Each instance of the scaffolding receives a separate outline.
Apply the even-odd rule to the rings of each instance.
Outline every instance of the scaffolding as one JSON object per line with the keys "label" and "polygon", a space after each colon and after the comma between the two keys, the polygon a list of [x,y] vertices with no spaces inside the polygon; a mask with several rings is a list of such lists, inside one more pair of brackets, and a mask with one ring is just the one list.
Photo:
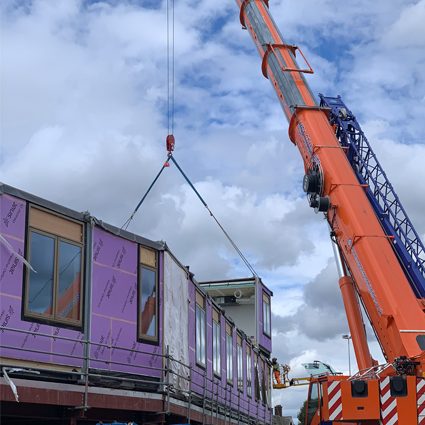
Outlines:
{"label": "scaffolding", "polygon": [[[61,406],[69,413],[69,425],[87,420],[108,422],[108,410],[113,409],[114,419],[126,422],[159,424],[172,423],[177,420],[181,423],[193,424],[228,425],[232,424],[265,425],[271,423],[271,409],[267,404],[254,398],[252,404],[244,400],[240,391],[235,395],[232,385],[222,384],[222,380],[213,374],[210,378],[206,369],[200,371],[190,365],[184,363],[170,355],[169,346],[165,347],[164,353],[154,354],[162,359],[162,368],[151,367],[147,364],[133,366],[136,373],[118,372],[119,368],[129,364],[113,360],[99,360],[92,356],[96,349],[119,350],[133,356],[152,354],[140,350],[114,346],[110,344],[101,344],[85,339],[75,339],[57,335],[42,334],[38,332],[7,328],[3,333],[0,343],[1,353],[15,351],[15,355],[2,358],[2,372],[4,379],[1,385],[1,400],[3,404],[3,415],[7,414],[8,408],[19,400],[19,410],[25,415],[25,404],[38,400],[40,405],[50,405],[53,391],[56,395],[56,405],[60,405],[60,400],[74,400],[74,403]],[[61,362],[43,363],[16,359],[19,352],[22,358],[50,353],[30,348],[19,348],[7,344],[5,332],[9,333],[20,333],[82,345],[82,357],[71,354],[58,354],[56,358],[61,358]],[[120,412],[114,407],[121,396],[120,405],[136,406],[133,410],[127,408]],[[92,367],[93,362],[105,364],[105,370]],[[80,367],[66,367],[65,364],[79,362]],[[44,401],[43,394],[50,390],[49,396]],[[138,368],[143,371],[143,375],[136,372]],[[148,376],[150,370],[153,376]]]}

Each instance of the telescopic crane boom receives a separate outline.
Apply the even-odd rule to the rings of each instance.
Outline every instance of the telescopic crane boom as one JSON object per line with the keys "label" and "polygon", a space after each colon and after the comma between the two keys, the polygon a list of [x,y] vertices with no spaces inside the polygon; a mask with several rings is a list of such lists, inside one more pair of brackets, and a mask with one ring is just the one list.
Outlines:
{"label": "telescopic crane boom", "polygon": [[[314,72],[299,48],[285,42],[270,14],[268,0],[236,0],[239,7],[241,24],[250,34],[261,57],[263,75],[270,80],[289,123],[289,137],[299,150],[304,163],[303,187],[308,196],[310,206],[317,212],[323,212],[328,222],[340,271],[340,286],[358,364],[359,371],[372,370],[366,385],[370,392],[354,385],[349,398],[347,393],[346,415],[343,407],[335,414],[329,402],[335,399],[334,391],[344,391],[347,379],[342,377],[324,378],[316,383],[323,407],[317,412],[321,420],[380,420],[385,424],[386,384],[391,390],[391,397],[401,397],[391,386],[401,377],[405,399],[396,399],[399,424],[421,424],[418,414],[421,410],[419,392],[425,384],[423,379],[425,370],[425,249],[386,177],[355,118],[340,98],[321,97],[321,104],[317,103],[305,79],[305,74]],[[361,302],[374,330],[388,364],[379,374],[369,351],[360,306]],[[357,403],[360,394],[372,404],[365,407]],[[297,59],[305,63],[300,68]]]}

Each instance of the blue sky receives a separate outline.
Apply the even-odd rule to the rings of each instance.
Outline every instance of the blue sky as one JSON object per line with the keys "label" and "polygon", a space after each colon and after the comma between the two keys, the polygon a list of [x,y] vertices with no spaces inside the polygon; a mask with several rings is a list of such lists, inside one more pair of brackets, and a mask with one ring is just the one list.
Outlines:
{"label": "blue sky", "polygon": [[[166,24],[165,3],[157,1],[121,1],[39,0],[27,1],[1,1],[1,119],[0,180],[79,211],[87,210],[105,221],[121,226],[160,168],[165,156],[166,118]],[[346,343],[340,336],[347,332],[325,221],[309,209],[301,187],[303,167],[297,151],[288,140],[286,121],[269,82],[262,76],[260,61],[247,32],[240,29],[239,14],[234,0],[175,0],[176,65],[176,157],[210,207],[275,294],[273,302],[275,355],[299,373],[301,362],[320,359],[343,371],[347,371]],[[339,2],[328,0],[270,0],[270,10],[286,41],[299,45],[316,72],[308,80],[314,93],[341,94],[360,122],[421,236],[425,236],[425,199],[420,182],[425,181],[425,125],[425,83],[423,71],[425,63],[425,1],[387,0]],[[129,229],[155,240],[165,239],[177,257],[193,271],[199,280],[241,277],[249,274],[178,172],[171,166],[163,175]],[[302,389],[275,394],[275,403],[282,403],[287,414],[296,414],[305,395]]]}

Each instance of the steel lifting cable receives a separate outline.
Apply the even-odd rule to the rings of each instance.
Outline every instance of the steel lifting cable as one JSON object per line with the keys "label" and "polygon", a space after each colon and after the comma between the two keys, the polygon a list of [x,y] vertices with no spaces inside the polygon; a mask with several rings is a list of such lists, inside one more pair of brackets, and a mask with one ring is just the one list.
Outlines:
{"label": "steel lifting cable", "polygon": [[253,267],[237,245],[230,236],[229,234],[210,209],[207,204],[193,184],[184,172],[177,162],[172,154],[169,154],[166,161],[150,186],[142,198],[129,218],[120,229],[127,229],[134,216],[146,198],[148,194],[158,179],[162,172],[167,166],[169,160],[171,160],[175,165],[186,181],[195,193],[200,201],[208,211],[210,215],[214,220],[228,240],[232,246],[238,254],[246,266],[255,277],[259,277],[257,273]]}
{"label": "steel lifting cable", "polygon": [[203,204],[224,234],[230,243],[239,255],[247,267],[251,272],[254,276],[258,277],[258,275],[253,267],[233,240],[212,212],[204,200],[195,187],[181,168],[175,159],[171,154],[170,159],[176,166],[189,185],[193,190],[201,202]]}
{"label": "steel lifting cable", "polygon": [[138,210],[144,201],[156,182],[158,180],[164,169],[164,168],[168,167],[168,160],[170,156],[171,155],[168,155],[166,160],[158,173],[149,187],[146,192],[137,205],[133,212],[127,220],[121,227],[121,229],[127,230],[128,227]]}
{"label": "steel lifting cable", "polygon": [[168,133],[169,135],[171,130],[170,127],[170,46],[169,25],[169,0],[167,0],[166,3],[166,16],[167,38],[167,117]]}
{"label": "steel lifting cable", "polygon": [[[126,230],[140,207],[159,178],[165,168],[169,166],[169,159],[173,162],[182,175],[221,230],[240,257],[253,276],[258,277],[258,275],[253,267],[210,209],[200,194],[174,158],[172,154],[174,150],[175,141],[173,133],[174,131],[174,88],[175,84],[174,49],[175,34],[174,29],[174,0],[166,0],[166,7],[167,33],[167,102],[168,134],[166,140],[166,146],[168,153],[167,158],[160,170],[147,190],[126,222],[120,228]],[[170,3],[171,5],[171,24],[170,21]]]}
{"label": "steel lifting cable", "polygon": [[175,89],[175,31],[175,27],[174,22],[175,24],[174,13],[174,0],[170,0],[172,1],[172,62],[171,60],[172,68],[172,78],[171,80],[172,84],[171,97],[172,95],[171,104],[171,134],[173,134],[174,130],[174,109],[175,93],[174,95]]}
{"label": "steel lifting cable", "polygon": [[174,23],[175,19],[174,10],[174,0],[166,0],[167,40],[167,98],[168,120],[168,134],[172,135],[174,131],[174,104],[175,96],[174,92],[175,80],[175,59],[174,61],[175,53],[175,27]]}
{"label": "steel lifting cable", "polygon": [[[175,140],[173,135],[174,127],[174,38],[174,22],[175,18],[174,11],[174,0],[166,0],[166,10],[167,44],[167,116],[168,134],[166,140],[166,144],[168,155],[166,160],[155,178],[129,218],[122,226],[121,229],[127,230],[128,227],[134,216],[165,168],[169,166],[168,161],[174,148]],[[171,9],[171,22],[170,19],[170,7]]]}

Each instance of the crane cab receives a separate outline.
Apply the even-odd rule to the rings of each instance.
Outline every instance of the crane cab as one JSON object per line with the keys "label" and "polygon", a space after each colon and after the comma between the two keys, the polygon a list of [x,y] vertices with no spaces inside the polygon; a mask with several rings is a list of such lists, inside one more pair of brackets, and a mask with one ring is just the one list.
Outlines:
{"label": "crane cab", "polygon": [[361,419],[366,417],[370,420],[370,424],[379,424],[380,414],[379,385],[378,380],[357,380],[349,381],[347,376],[324,376],[311,379],[306,410],[306,421],[305,425],[324,425],[342,422],[346,424],[356,425]]}
{"label": "crane cab", "polygon": [[[340,423],[356,425],[366,423],[372,425],[395,423],[412,425],[425,424],[425,379],[412,376],[400,376],[396,375],[371,379],[350,379],[346,376],[332,376],[312,377],[309,388],[305,425],[328,425]],[[367,423],[364,418],[368,418]]]}

